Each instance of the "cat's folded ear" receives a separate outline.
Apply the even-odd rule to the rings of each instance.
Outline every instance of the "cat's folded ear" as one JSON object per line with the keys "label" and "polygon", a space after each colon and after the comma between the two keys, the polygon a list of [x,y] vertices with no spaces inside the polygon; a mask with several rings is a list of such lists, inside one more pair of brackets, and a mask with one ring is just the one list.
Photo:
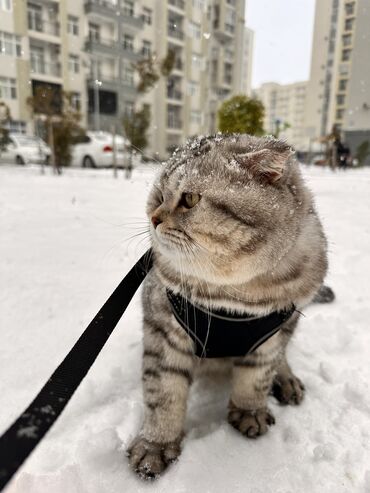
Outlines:
{"label": "cat's folded ear", "polygon": [[288,145],[284,145],[279,149],[272,149],[266,148],[259,150],[235,155],[235,158],[241,167],[243,167],[254,177],[272,184],[278,182],[283,177],[287,164],[288,160],[294,153]]}

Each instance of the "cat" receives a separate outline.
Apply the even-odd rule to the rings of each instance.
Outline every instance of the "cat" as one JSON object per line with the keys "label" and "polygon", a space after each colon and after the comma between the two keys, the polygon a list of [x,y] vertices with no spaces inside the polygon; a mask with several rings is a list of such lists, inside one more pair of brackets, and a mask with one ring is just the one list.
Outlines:
{"label": "cat", "polygon": [[[297,324],[301,309],[318,296],[327,270],[327,243],[320,221],[315,211],[312,195],[304,183],[293,151],[287,143],[269,136],[259,137],[240,135],[218,135],[195,139],[176,151],[165,164],[149,195],[147,213],[150,223],[153,258],[153,267],[146,279],[142,294],[144,321],[143,385],[145,405],[145,417],[141,432],[128,449],[129,464],[142,477],[148,479],[157,477],[179,456],[189,389],[196,373],[204,367],[224,364],[224,360],[209,360],[194,356],[194,342],[174,318],[166,293],[168,289],[207,309],[225,309],[232,313],[248,312],[259,317],[295,306],[293,314],[276,333],[249,355],[226,360],[232,367],[231,391],[228,412],[228,422],[246,437],[255,438],[266,433],[275,420],[267,405],[268,394],[272,392],[282,404],[300,404],[304,394],[304,386],[293,373],[286,359],[285,350]],[[328,296],[327,288],[321,288],[322,294]]]}

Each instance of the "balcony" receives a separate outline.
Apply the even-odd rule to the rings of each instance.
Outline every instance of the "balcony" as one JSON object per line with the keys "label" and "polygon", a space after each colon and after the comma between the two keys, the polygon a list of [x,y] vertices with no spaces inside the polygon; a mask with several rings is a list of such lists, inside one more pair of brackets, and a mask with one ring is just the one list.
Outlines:
{"label": "balcony", "polygon": [[184,10],[185,6],[185,1],[183,0],[168,0],[169,7],[170,6],[172,6],[182,10]]}
{"label": "balcony", "polygon": [[[117,13],[119,13],[119,7],[116,2],[108,0],[87,0],[85,3],[85,13],[88,14],[90,13],[108,17],[111,19],[117,20]],[[140,16],[135,16],[131,10],[129,11],[125,7],[121,13],[120,18],[124,24],[130,27],[137,29],[141,29],[143,26],[143,20]]]}
{"label": "balcony", "polygon": [[231,24],[225,23],[223,30],[219,18],[216,18],[213,22],[213,27],[215,34],[215,35],[219,40],[220,42],[224,43],[229,41],[233,39],[235,31],[235,26]]}
{"label": "balcony", "polygon": [[95,53],[95,52],[112,55],[117,48],[117,41],[112,39],[102,38],[99,36],[89,36],[85,41],[85,50],[89,52]]}
{"label": "balcony", "polygon": [[61,66],[60,62],[46,62],[45,60],[38,58],[33,58],[31,51],[31,73],[36,75],[40,75],[56,77],[61,77]]}
{"label": "balcony", "polygon": [[167,96],[170,100],[171,99],[178,101],[182,101],[183,97],[183,93],[179,90],[174,88],[167,88]]}
{"label": "balcony", "polygon": [[92,73],[89,74],[87,78],[87,83],[90,88],[95,88],[97,84],[100,90],[116,91],[118,94],[119,89],[123,87],[126,95],[135,96],[136,94],[136,88],[133,82],[124,78],[124,77],[120,79],[118,76],[112,74],[108,75],[103,74],[100,72],[97,77]]}
{"label": "balcony", "polygon": [[178,40],[183,40],[184,38],[184,32],[177,28],[175,28],[173,24],[169,23],[168,26],[168,36]]}
{"label": "balcony", "polygon": [[173,117],[169,115],[167,121],[167,125],[168,129],[175,130],[182,130],[182,124],[181,120]]}
{"label": "balcony", "polygon": [[54,36],[59,37],[60,33],[60,27],[58,22],[53,22],[47,21],[43,19],[32,11],[28,11],[28,30],[33,31],[40,33],[47,34]]}

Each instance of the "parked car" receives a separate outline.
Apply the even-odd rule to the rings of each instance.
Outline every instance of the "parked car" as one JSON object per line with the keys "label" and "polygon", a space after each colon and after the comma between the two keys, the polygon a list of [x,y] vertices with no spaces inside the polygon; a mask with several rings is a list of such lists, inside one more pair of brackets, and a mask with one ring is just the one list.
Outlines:
{"label": "parked car", "polygon": [[40,138],[21,134],[10,134],[5,142],[2,142],[0,146],[0,162],[7,164],[11,164],[15,163],[21,165],[32,163],[46,163],[50,160],[51,150],[49,146]]}
{"label": "parked car", "polygon": [[[113,143],[114,135],[108,132],[98,131],[88,131],[85,136],[78,138],[77,142],[72,147],[72,166],[79,166],[88,168],[105,167],[112,167],[114,158],[113,155]],[[124,167],[127,159],[128,159],[128,151],[129,141],[120,135],[116,135],[115,139],[117,167]]]}

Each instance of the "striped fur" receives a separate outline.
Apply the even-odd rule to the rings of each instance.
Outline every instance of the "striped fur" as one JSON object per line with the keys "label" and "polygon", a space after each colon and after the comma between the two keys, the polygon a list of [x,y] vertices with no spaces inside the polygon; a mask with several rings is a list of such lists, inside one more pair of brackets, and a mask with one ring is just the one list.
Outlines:
{"label": "striped fur", "polygon": [[[189,389],[195,376],[210,367],[214,370],[232,364],[231,392],[228,419],[232,426],[248,437],[254,438],[266,432],[274,419],[267,407],[267,396],[271,391],[283,403],[298,404],[303,396],[303,385],[293,374],[285,358],[285,349],[298,322],[299,312],[295,313],[282,329],[250,355],[241,358],[208,362],[194,356],[192,340],[178,324],[172,314],[166,294],[167,287],[208,308],[224,308],[234,311],[247,311],[258,315],[289,307],[293,303],[300,309],[310,302],[320,288],[327,268],[326,241],[309,192],[305,186],[291,151],[285,143],[271,138],[257,138],[244,135],[226,137],[215,136],[190,142],[173,156],[164,167],[149,197],[147,211],[150,220],[155,215],[157,227],[151,229],[154,258],[154,267],[147,277],[143,291],[144,330],[143,377],[145,415],[142,431],[129,450],[131,466],[143,477],[150,478],[158,475],[179,455]],[[201,201],[188,210],[180,201],[183,193],[201,194]]]}

